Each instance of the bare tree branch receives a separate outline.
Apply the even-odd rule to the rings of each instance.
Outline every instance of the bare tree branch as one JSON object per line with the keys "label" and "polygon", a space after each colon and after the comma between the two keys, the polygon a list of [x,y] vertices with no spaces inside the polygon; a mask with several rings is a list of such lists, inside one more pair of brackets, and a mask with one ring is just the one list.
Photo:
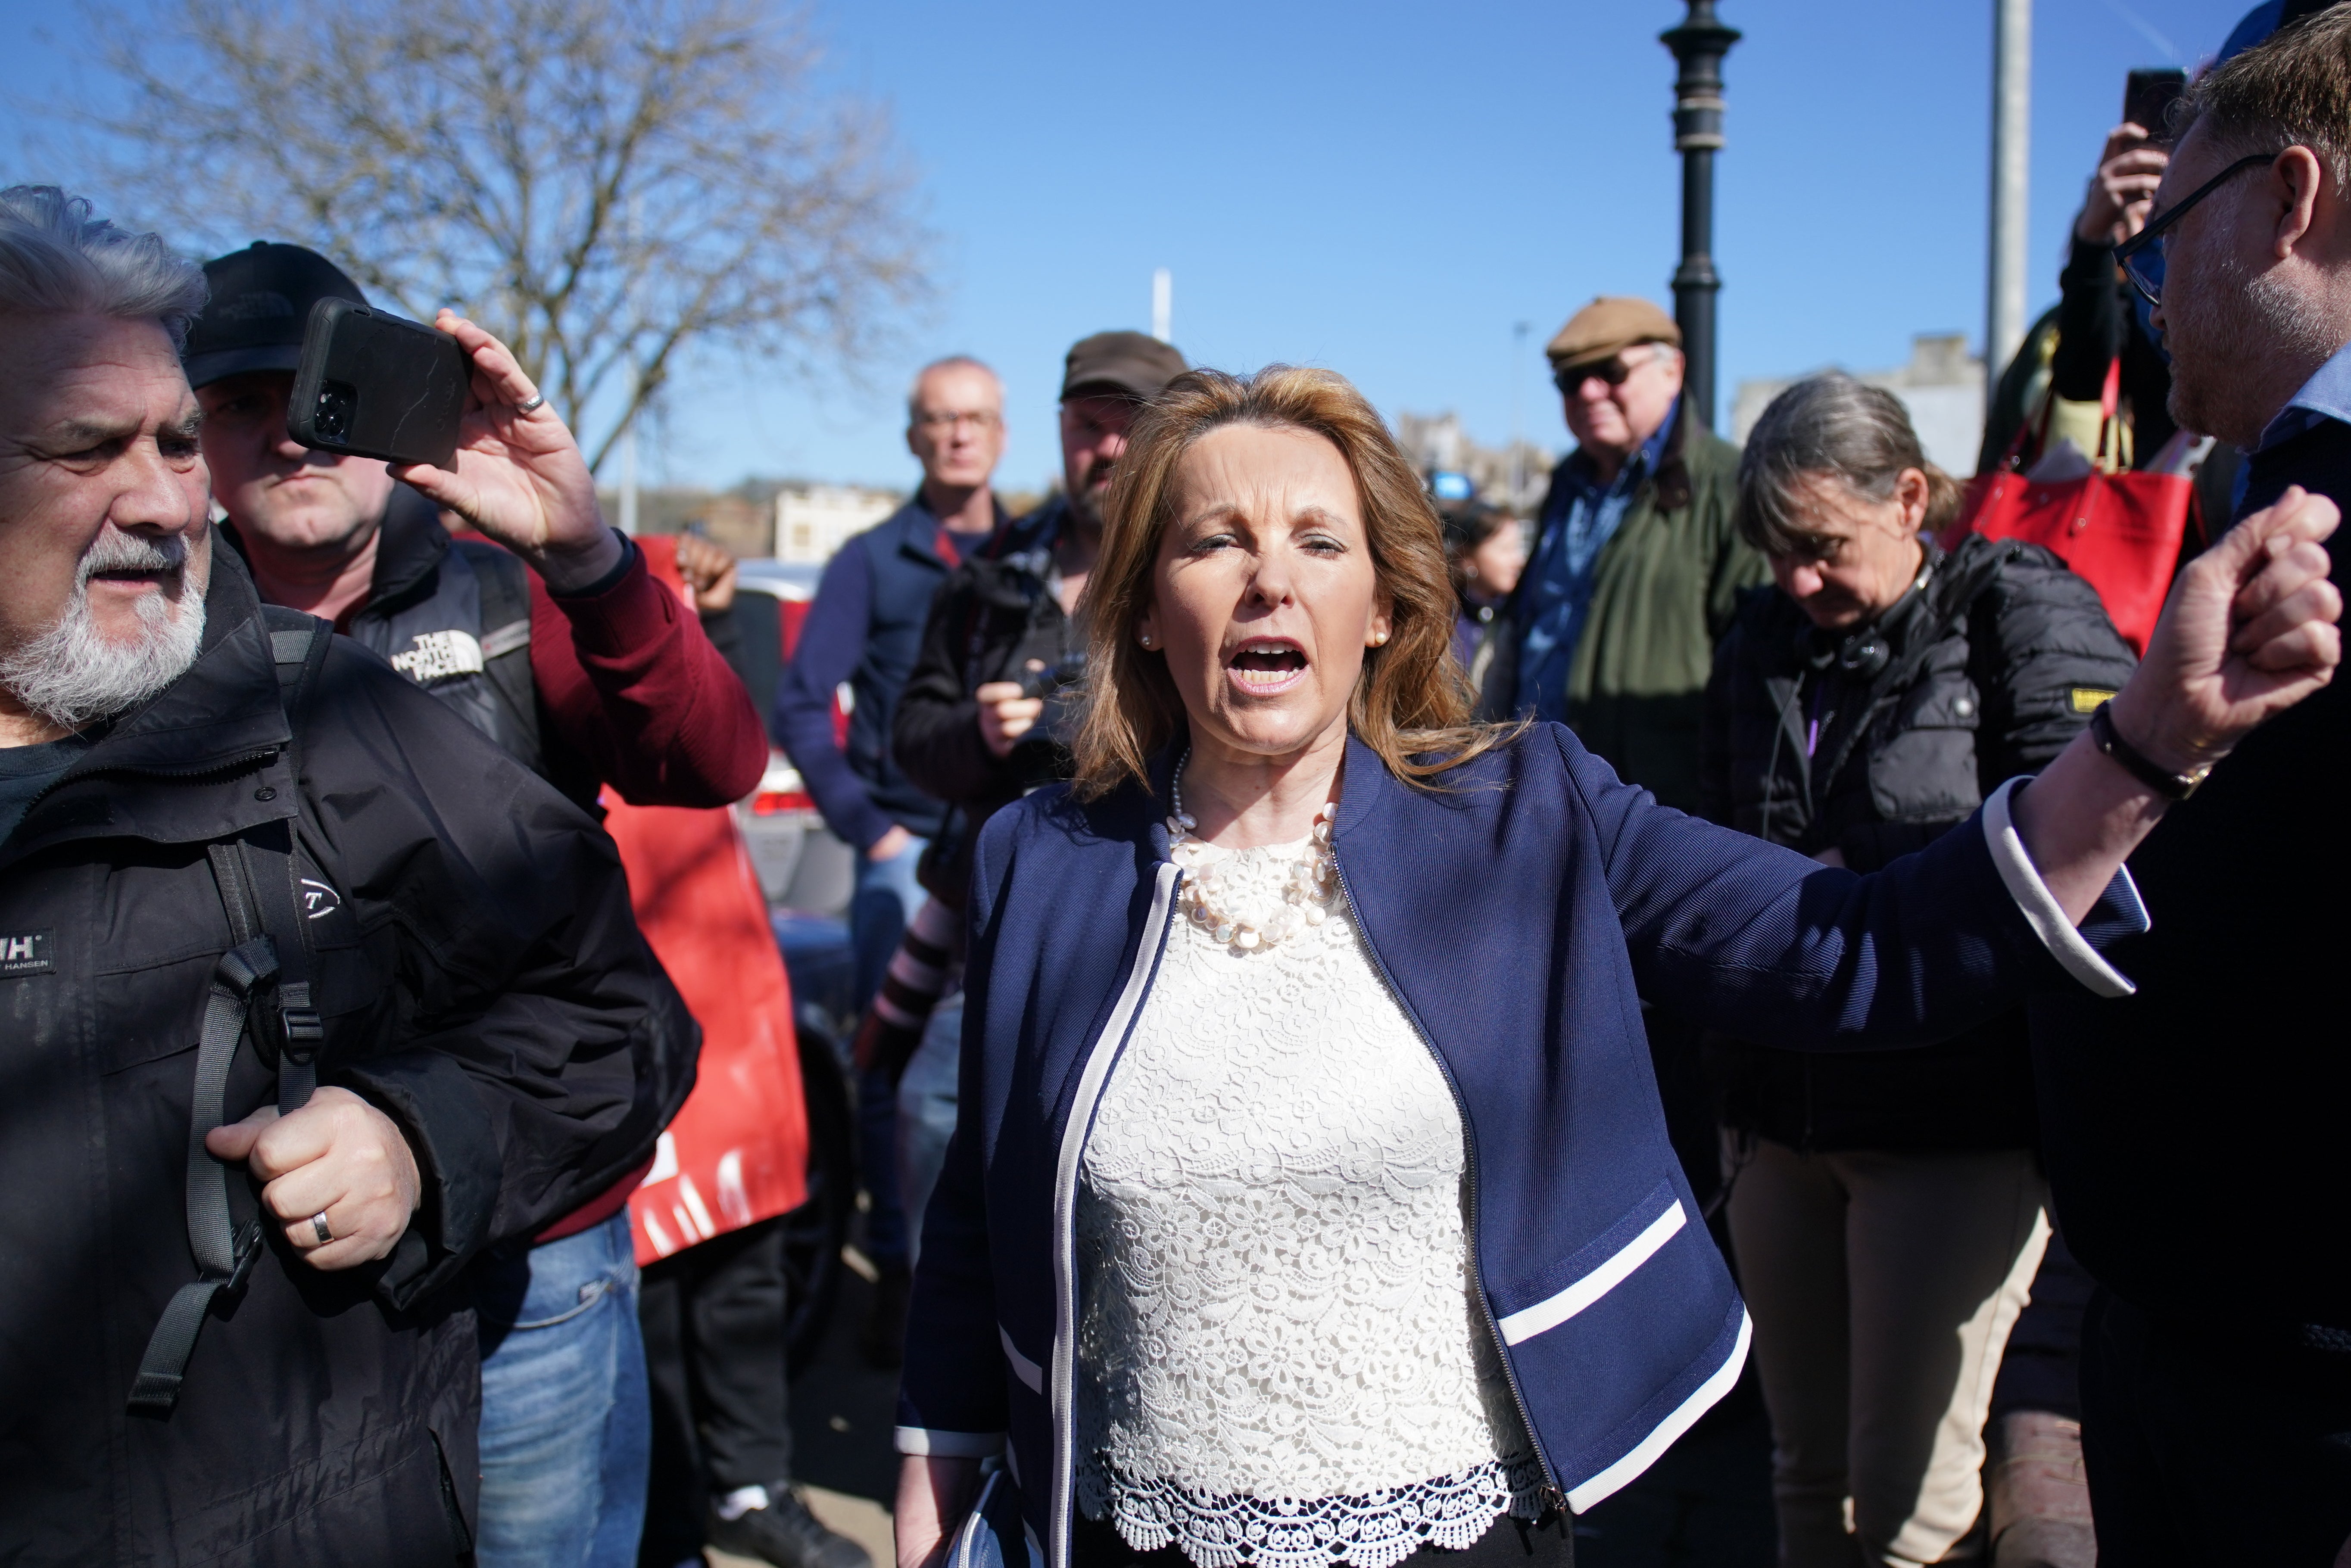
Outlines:
{"label": "bare tree branch", "polygon": [[154,217],[217,249],[261,234],[307,243],[341,263],[370,293],[418,317],[449,303],[506,338],[600,464],[622,428],[687,355],[712,347],[759,358],[857,363],[898,311],[926,294],[911,182],[894,154],[886,118],[872,105],[818,93],[819,51],[805,16],[754,0],[347,0],[324,7],[277,0],[172,0],[132,23],[96,16],[130,105],[112,130],[119,184]]}

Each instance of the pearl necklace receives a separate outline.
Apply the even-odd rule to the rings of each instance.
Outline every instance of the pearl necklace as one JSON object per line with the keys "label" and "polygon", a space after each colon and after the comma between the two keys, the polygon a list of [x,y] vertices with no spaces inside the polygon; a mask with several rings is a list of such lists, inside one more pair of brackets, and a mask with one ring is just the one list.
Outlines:
{"label": "pearl necklace", "polygon": [[1323,922],[1335,890],[1335,860],[1330,843],[1337,803],[1327,803],[1318,813],[1303,854],[1291,863],[1279,902],[1246,908],[1229,905],[1222,864],[1232,854],[1192,836],[1197,821],[1183,809],[1179,764],[1174,787],[1174,813],[1167,820],[1172,857],[1183,878],[1178,905],[1192,921],[1233,948],[1248,950],[1280,942]]}

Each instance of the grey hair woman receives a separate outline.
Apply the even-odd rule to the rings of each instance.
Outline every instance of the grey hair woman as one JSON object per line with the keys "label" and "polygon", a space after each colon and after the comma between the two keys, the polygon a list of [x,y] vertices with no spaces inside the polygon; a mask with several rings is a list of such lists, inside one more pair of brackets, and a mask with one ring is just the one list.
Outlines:
{"label": "grey hair woman", "polygon": [[[1817,1055],[1761,1044],[1729,1044],[1725,1114],[1740,1156],[1728,1205],[1771,1418],[1782,1562],[1798,1568],[1866,1561],[1942,1562],[1982,1512],[1983,1432],[1996,1371],[2049,1243],[2025,1017],[2014,1008],[1920,1049]],[[1875,872],[1961,826],[2009,780],[2044,770],[2081,734],[2094,708],[2129,683],[2135,661],[2089,585],[2045,550],[1971,536],[1948,556],[1934,541],[1957,506],[1958,486],[1928,459],[1901,403],[1886,390],[1833,373],[1802,381],[1778,395],[1750,431],[1740,465],[1737,525],[1770,560],[1776,586],[1750,591],[1719,650],[1701,731],[1701,802],[1711,818],[1855,872]]]}

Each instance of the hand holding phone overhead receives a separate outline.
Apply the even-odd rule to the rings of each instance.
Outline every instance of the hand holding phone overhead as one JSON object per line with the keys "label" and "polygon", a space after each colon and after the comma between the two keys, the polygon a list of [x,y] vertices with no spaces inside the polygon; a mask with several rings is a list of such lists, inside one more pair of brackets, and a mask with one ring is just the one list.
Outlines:
{"label": "hand holding phone overhead", "polygon": [[628,546],[600,517],[591,474],[569,428],[537,389],[506,345],[476,325],[444,307],[430,327],[336,299],[314,308],[289,409],[291,433],[311,447],[387,460],[392,475],[526,559],[555,592],[576,590],[600,581],[622,563]]}

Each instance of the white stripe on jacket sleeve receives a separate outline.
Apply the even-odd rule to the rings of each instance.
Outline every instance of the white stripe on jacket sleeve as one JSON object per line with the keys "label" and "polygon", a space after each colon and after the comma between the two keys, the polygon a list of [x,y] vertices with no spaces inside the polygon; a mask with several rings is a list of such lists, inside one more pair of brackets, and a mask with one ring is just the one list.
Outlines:
{"label": "white stripe on jacket sleeve", "polygon": [[1559,1325],[1593,1304],[1622,1282],[1667,1242],[1687,1222],[1687,1212],[1677,1198],[1665,1212],[1608,1259],[1562,1292],[1500,1319],[1499,1324],[1505,1343],[1513,1346]]}

